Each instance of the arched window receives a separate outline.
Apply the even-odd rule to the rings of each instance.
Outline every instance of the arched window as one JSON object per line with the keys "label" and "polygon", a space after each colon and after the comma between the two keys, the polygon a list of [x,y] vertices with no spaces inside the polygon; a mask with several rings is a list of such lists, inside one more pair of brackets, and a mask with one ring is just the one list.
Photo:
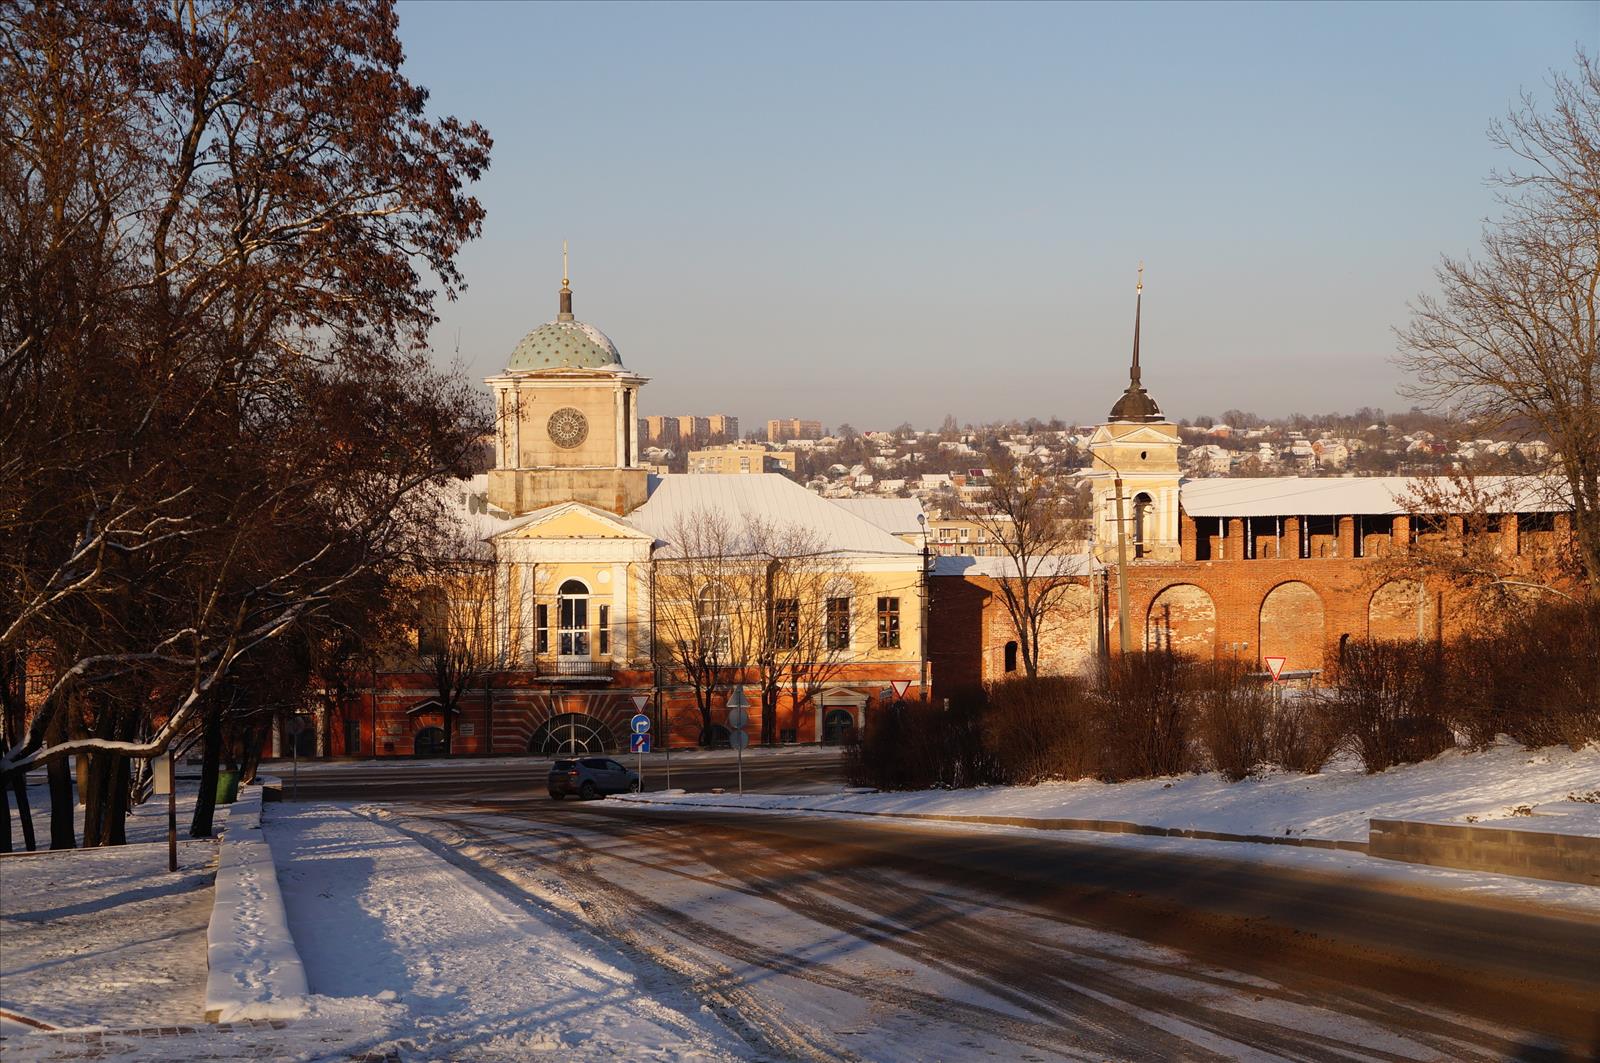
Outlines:
{"label": "arched window", "polygon": [[1006,642],[1004,649],[1004,670],[1007,674],[1017,671],[1019,645],[1016,640]]}
{"label": "arched window", "polygon": [[710,583],[699,592],[697,606],[698,630],[704,655],[725,659],[731,654],[731,620],[729,614],[729,602],[726,589],[721,583]]}
{"label": "arched window", "polygon": [[1137,559],[1147,555],[1147,538],[1154,534],[1153,510],[1153,500],[1148,493],[1140,492],[1133,499],[1133,523],[1134,555]]}
{"label": "arched window", "polygon": [[558,651],[561,656],[589,657],[588,602],[589,589],[581,580],[569,579],[561,584],[558,593],[558,610],[559,624]]}

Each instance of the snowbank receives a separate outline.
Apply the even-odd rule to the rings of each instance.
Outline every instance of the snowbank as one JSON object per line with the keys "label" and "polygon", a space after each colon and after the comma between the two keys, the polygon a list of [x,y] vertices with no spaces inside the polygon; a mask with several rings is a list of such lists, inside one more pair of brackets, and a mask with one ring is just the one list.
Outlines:
{"label": "snowbank", "polygon": [[282,1019],[302,1017],[306,1012],[307,983],[304,969],[289,931],[272,855],[261,829],[261,786],[243,787],[229,814],[227,828],[221,844],[211,921],[207,933],[208,974],[205,992],[205,1016],[209,1022],[228,1022],[246,1019]]}
{"label": "snowbank", "polygon": [[1278,772],[1232,784],[1214,773],[1111,784],[1089,781],[965,790],[823,795],[688,795],[679,799],[652,794],[614,799],[668,803],[675,801],[778,810],[800,808],[844,812],[1002,816],[1026,819],[1084,819],[1121,821],[1149,826],[1245,835],[1364,842],[1370,819],[1419,820],[1444,823],[1481,823],[1551,832],[1600,836],[1600,745],[1592,744],[1577,752],[1561,747],[1531,751],[1507,740],[1481,752],[1450,751],[1430,761],[1368,776],[1354,761],[1340,760],[1318,775]]}

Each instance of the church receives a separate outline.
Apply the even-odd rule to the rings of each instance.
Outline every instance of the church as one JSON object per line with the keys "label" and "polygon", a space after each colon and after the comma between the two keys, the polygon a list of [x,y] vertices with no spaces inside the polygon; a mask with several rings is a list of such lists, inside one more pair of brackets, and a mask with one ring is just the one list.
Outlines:
{"label": "church", "polygon": [[574,317],[571,284],[564,276],[556,318],[531,330],[512,351],[504,372],[488,378],[496,414],[492,470],[461,485],[461,511],[471,536],[490,545],[495,585],[485,627],[492,666],[473,679],[445,721],[437,692],[414,661],[380,674],[367,703],[344,722],[344,752],[383,755],[441,752],[447,730],[452,754],[628,751],[630,718],[642,711],[652,718],[653,748],[727,743],[726,701],[735,687],[750,700],[752,741],[837,742],[862,723],[867,706],[894,697],[915,698],[926,692],[923,550],[892,531],[877,507],[852,507],[824,499],[783,476],[657,475],[640,457],[639,396],[648,379],[625,366],[618,348],[601,330]]}

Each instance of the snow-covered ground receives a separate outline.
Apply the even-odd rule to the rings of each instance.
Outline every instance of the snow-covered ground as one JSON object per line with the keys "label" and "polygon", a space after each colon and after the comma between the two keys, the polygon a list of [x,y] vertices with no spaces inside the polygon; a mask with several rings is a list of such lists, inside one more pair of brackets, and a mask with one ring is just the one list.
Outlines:
{"label": "snow-covered ground", "polygon": [[[206,972],[205,928],[210,917],[216,842],[184,838],[179,849],[180,872],[168,873],[166,844],[151,843],[0,858],[0,1008],[58,1027],[158,1025],[199,1019]],[[8,1037],[3,1055],[10,1059],[15,1046]]]}
{"label": "snow-covered ground", "polygon": [[646,795],[647,800],[716,803],[774,809],[803,807],[843,812],[899,812],[1020,817],[1100,819],[1241,834],[1366,841],[1370,817],[1452,823],[1489,823],[1493,825],[1600,836],[1600,743],[1575,751],[1560,746],[1530,751],[1508,740],[1480,752],[1450,751],[1430,761],[1367,775],[1351,757],[1340,758],[1317,775],[1277,772],[1231,784],[1214,773],[1109,784],[1092,781],[1046,783],[1031,787],[989,787],[977,789],[794,796],[772,795]]}
{"label": "snow-covered ground", "polygon": [[581,1060],[701,1060],[729,1058],[724,1035],[691,998],[666,996],[648,986],[630,962],[599,939],[554,922],[536,907],[515,903],[399,828],[364,810],[334,804],[268,805],[263,822],[278,863],[286,914],[312,989],[311,1017],[348,1024],[359,1018],[364,1031],[361,1050],[397,1050],[403,1058],[525,1059],[544,1052]]}
{"label": "snow-covered ground", "polygon": [[[298,770],[304,775],[355,770],[385,769],[400,772],[415,770],[419,764],[435,768],[503,767],[521,761],[532,767],[549,766],[552,756],[459,757],[419,760],[406,756],[325,760],[301,760]],[[822,757],[837,759],[842,756],[841,746],[788,745],[775,747],[752,747],[743,752],[746,762],[757,758]],[[671,763],[732,762],[736,757],[730,749],[674,749],[670,754]],[[288,784],[293,764],[287,757],[263,760],[263,770],[271,770]],[[643,756],[646,771],[659,770],[670,755],[657,751]],[[633,765],[636,760],[634,754],[617,754]]]}

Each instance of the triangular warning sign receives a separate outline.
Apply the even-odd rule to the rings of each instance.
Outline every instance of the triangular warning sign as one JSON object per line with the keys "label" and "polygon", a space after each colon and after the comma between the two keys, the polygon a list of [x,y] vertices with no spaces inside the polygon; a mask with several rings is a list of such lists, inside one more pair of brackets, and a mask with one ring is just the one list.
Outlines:
{"label": "triangular warning sign", "polygon": [[1264,658],[1264,662],[1274,681],[1281,681],[1281,673],[1283,672],[1286,662],[1286,657],[1280,656],[1271,656]]}
{"label": "triangular warning sign", "polygon": [[891,686],[897,699],[903,699],[908,691],[911,684],[910,680],[891,680]]}
{"label": "triangular warning sign", "polygon": [[637,711],[642,713],[649,701],[648,695],[634,695],[632,699]]}

